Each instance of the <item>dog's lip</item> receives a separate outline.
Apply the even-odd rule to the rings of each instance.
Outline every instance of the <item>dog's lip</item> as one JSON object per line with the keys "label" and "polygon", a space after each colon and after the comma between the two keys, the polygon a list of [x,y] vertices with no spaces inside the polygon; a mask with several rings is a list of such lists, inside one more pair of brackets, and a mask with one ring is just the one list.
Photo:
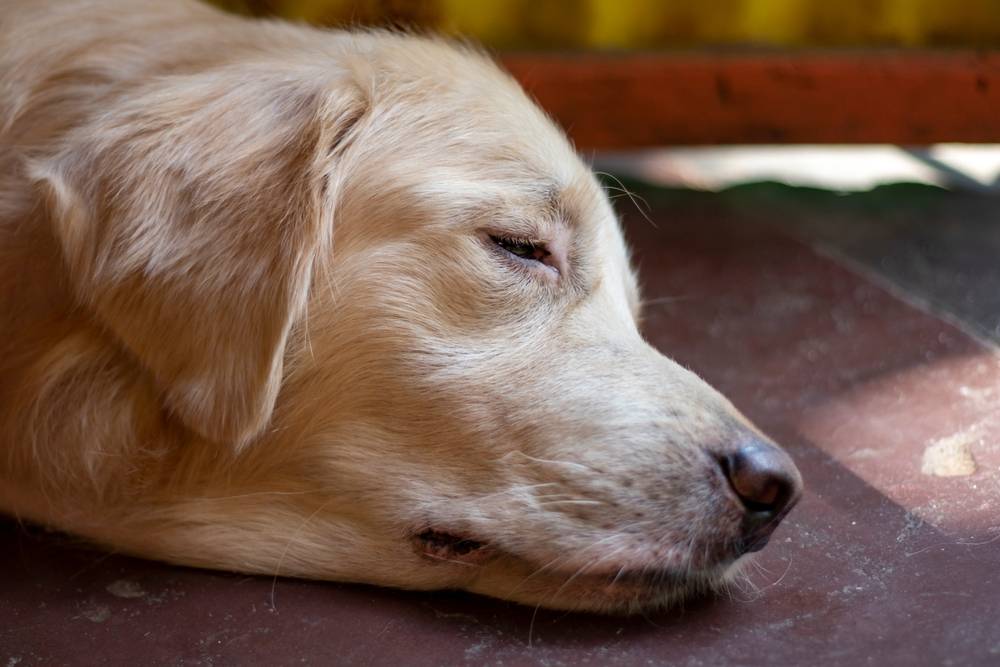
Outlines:
{"label": "dog's lip", "polygon": [[529,567],[535,573],[562,580],[566,584],[575,583],[574,587],[611,594],[624,593],[631,595],[655,594],[670,588],[680,589],[698,580],[713,576],[712,571],[724,570],[733,564],[738,558],[718,563],[706,570],[673,568],[661,565],[634,566],[604,569],[600,571],[588,571],[586,567],[576,567],[564,569],[550,569],[537,566],[538,559],[526,557],[465,533],[439,528],[426,528],[412,534],[411,541],[417,553],[431,561],[472,566],[478,566],[495,559],[509,559]]}
{"label": "dog's lip", "polygon": [[422,556],[431,560],[442,561],[472,565],[479,564],[494,555],[496,551],[488,542],[465,535],[461,533],[435,528],[426,528],[412,534],[411,541],[416,552]]}

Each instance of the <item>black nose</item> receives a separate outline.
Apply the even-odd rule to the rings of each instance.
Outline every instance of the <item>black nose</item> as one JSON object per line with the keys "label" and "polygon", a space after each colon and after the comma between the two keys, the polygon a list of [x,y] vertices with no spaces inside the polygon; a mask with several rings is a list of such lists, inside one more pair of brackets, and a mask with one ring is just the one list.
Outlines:
{"label": "black nose", "polygon": [[764,547],[771,533],[798,500],[801,493],[801,477],[795,465],[787,454],[777,446],[761,441],[755,440],[739,449],[720,458],[720,465],[733,490],[746,510],[744,522],[744,551],[755,551]]}

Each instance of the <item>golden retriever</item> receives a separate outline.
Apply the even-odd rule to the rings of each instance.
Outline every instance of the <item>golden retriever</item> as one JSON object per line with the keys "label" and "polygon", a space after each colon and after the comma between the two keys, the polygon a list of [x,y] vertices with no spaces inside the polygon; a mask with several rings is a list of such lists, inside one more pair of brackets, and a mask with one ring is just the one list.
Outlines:
{"label": "golden retriever", "polygon": [[763,543],[800,494],[800,477],[792,461],[705,383],[646,344],[637,327],[640,299],[616,217],[602,188],[562,135],[511,79],[478,52],[428,39],[379,32],[349,33],[240,18],[185,0],[6,0],[0,26],[0,509],[133,554],[196,566],[423,589],[454,588],[555,608],[626,612],[659,606],[720,583]]}

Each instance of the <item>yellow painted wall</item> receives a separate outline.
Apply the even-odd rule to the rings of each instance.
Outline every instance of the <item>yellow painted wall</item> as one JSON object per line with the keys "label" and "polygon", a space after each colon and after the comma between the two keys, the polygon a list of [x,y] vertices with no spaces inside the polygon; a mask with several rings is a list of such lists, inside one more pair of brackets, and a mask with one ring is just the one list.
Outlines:
{"label": "yellow painted wall", "polygon": [[253,14],[274,14],[324,25],[373,25],[392,24],[429,28],[438,32],[467,35],[496,48],[595,48],[614,49],[661,48],[715,45],[754,45],[804,47],[841,46],[1000,46],[1000,0],[217,0],[219,5]]}

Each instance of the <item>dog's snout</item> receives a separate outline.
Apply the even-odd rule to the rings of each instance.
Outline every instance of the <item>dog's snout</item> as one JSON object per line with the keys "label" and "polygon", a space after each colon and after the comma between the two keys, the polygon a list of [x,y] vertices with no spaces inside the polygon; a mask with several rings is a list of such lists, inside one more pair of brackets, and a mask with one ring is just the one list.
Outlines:
{"label": "dog's snout", "polygon": [[764,547],[773,531],[798,500],[801,494],[801,477],[793,461],[783,450],[769,443],[755,440],[719,458],[719,463],[734,493],[739,499],[746,511],[744,523],[744,551],[756,551]]}

